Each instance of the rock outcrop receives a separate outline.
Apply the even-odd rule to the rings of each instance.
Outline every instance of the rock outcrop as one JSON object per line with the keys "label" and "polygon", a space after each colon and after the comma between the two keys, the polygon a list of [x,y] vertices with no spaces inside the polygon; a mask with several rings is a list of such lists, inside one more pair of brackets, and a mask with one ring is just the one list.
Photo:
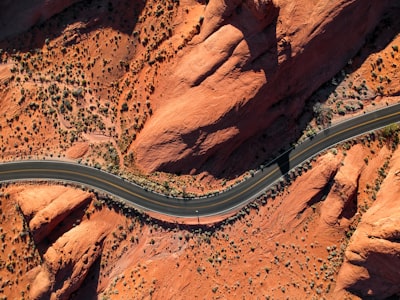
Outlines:
{"label": "rock outcrop", "polygon": [[360,153],[363,153],[363,145],[355,145],[352,150],[352,152],[343,159],[343,166],[339,168],[337,173],[330,184],[331,186],[329,192],[326,196],[326,198],[321,207],[321,227],[328,228],[340,224],[343,218],[347,221],[353,217],[357,210],[357,194],[359,190],[359,181],[361,174],[365,168],[365,162],[359,157]]}
{"label": "rock outcrop", "polygon": [[0,40],[8,36],[15,35],[28,29],[32,26],[41,23],[75,3],[81,0],[40,0],[28,1],[18,0],[16,1],[6,0],[0,2]]}
{"label": "rock outcrop", "polygon": [[91,267],[101,254],[104,239],[114,227],[112,223],[118,219],[103,211],[99,211],[91,220],[85,219],[80,223],[85,210],[91,202],[93,195],[87,192],[61,186],[54,186],[50,187],[40,186],[27,189],[21,189],[17,197],[18,204],[27,221],[35,243],[42,252],[43,264],[31,270],[27,275],[32,278],[32,288],[30,292],[30,299],[42,299],[46,298],[57,299],[69,299],[71,294],[78,289],[88,273]]}
{"label": "rock outcrop", "polygon": [[[24,193],[26,197],[22,196],[18,201],[22,211],[26,217],[30,228],[32,231],[35,242],[39,243],[53,231],[56,226],[75,210],[88,204],[91,200],[91,195],[86,192],[62,188],[64,187],[55,187],[50,195],[44,196],[42,193],[43,189],[32,189],[32,193]],[[37,192],[37,197],[32,198],[32,196],[36,194]]]}
{"label": "rock outcrop", "polygon": [[111,220],[103,213],[101,217],[89,222],[84,222],[78,226],[70,230],[63,235],[43,254],[44,263],[43,267],[45,274],[50,274],[50,281],[54,283],[48,291],[53,299],[69,299],[71,294],[78,289],[87,275],[91,267],[101,254],[102,252],[103,241],[113,228]]}
{"label": "rock outcrop", "polygon": [[[381,166],[392,153],[389,148],[376,142],[364,146],[361,142],[344,152],[338,147],[337,151],[329,151],[316,159],[311,168],[303,168],[302,174],[284,191],[272,197],[266,197],[246,213],[240,213],[236,221],[231,220],[221,228],[213,226],[215,233],[210,235],[208,229],[199,234],[197,230],[171,223],[153,222],[148,218],[134,212],[124,215],[118,212],[120,206],[102,205],[93,194],[73,188],[50,184],[10,186],[2,190],[0,203],[3,213],[0,236],[4,241],[0,259],[3,266],[0,283],[5,286],[7,298],[17,298],[22,290],[29,299],[91,299],[95,297],[123,297],[147,298],[150,292],[153,298],[200,297],[206,298],[230,296],[234,298],[238,296],[272,298],[324,297],[328,299],[343,299],[353,294],[342,295],[347,290],[364,298],[382,298],[399,293],[399,239],[400,211],[398,203],[400,171],[400,149],[389,163],[391,167],[374,204],[365,214],[348,247],[345,262],[342,267],[345,233],[358,219],[367,194],[365,186],[374,182]],[[23,219],[19,228],[11,225],[17,219]],[[13,262],[17,257],[22,258],[20,262]]]}
{"label": "rock outcrop", "polygon": [[400,153],[398,149],[391,161],[391,167],[373,205],[363,216],[351,239],[345,254],[346,258],[338,276],[336,291],[339,296],[345,290],[349,291],[359,296],[364,299],[368,298],[375,299],[385,299],[391,296],[400,295],[400,212],[400,205],[399,201],[400,189],[399,185]]}
{"label": "rock outcrop", "polygon": [[184,50],[182,55],[171,63],[161,80],[154,98],[158,97],[154,114],[138,137],[132,148],[136,152],[137,162],[145,171],[192,172],[202,168],[218,174],[229,162],[230,156],[247,140],[268,129],[269,141],[274,140],[274,149],[284,144],[286,136],[302,112],[306,100],[314,90],[340,70],[362,45],[367,35],[377,24],[385,11],[394,1],[351,1],[337,0],[328,2],[252,1],[212,1],[206,6],[200,32]]}

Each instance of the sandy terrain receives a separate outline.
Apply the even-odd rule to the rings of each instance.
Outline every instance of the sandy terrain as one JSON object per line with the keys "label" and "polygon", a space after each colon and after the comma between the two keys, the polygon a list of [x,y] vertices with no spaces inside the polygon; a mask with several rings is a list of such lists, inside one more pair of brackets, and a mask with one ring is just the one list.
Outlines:
{"label": "sandy terrain", "polygon": [[[394,1],[256,1],[221,1],[167,0],[159,3],[122,0],[52,1],[5,1],[0,7],[0,89],[0,160],[43,158],[75,160],[116,173],[152,189],[172,195],[211,193],[236,183],[283,147],[296,142],[335,122],[399,101],[400,28],[399,7]],[[216,224],[198,226],[178,225],[179,220],[153,215],[156,219],[120,204],[112,204],[106,196],[60,184],[27,184],[1,185],[0,254],[0,297],[32,299],[131,299],[197,299],[210,298],[323,299],[385,297],[398,294],[398,188],[399,152],[395,133],[385,137],[370,135],[330,150],[312,162],[292,172],[290,185],[283,189],[275,188],[236,215],[199,221]]]}
{"label": "sandy terrain", "polygon": [[[368,295],[372,286],[390,286],[385,295],[398,293],[393,275],[383,276],[374,271],[376,264],[368,261],[362,265],[364,272],[354,272],[352,253],[358,253],[360,247],[368,254],[372,250],[390,265],[398,254],[397,246],[392,246],[390,254],[385,250],[374,246],[375,240],[365,239],[361,233],[369,223],[380,232],[389,232],[397,224],[391,211],[379,209],[383,206],[396,208],[397,191],[389,188],[397,179],[400,150],[390,151],[390,145],[376,136],[368,136],[359,140],[328,151],[302,170],[302,174],[284,189],[262,197],[236,215],[212,226],[189,227],[175,223],[162,223],[122,206],[107,206],[104,196],[69,187],[51,184],[3,186],[1,191],[3,247],[1,254],[2,293],[10,298],[20,296],[22,291],[27,298],[52,297],[56,299],[86,299],[100,296],[107,299],[127,299],[134,294],[137,299],[235,298],[239,297],[280,299],[285,298],[316,298],[357,297],[348,293],[347,289],[359,295]],[[359,284],[359,278],[369,271],[368,285]],[[382,189],[376,193],[375,182],[382,184]],[[31,257],[21,261],[18,257]]]}
{"label": "sandy terrain", "polygon": [[[233,184],[242,178],[248,170],[256,168],[279,149],[329,124],[388,103],[398,102],[399,83],[397,68],[400,57],[398,50],[400,25],[394,8],[381,18],[387,2],[373,2],[374,7],[363,13],[359,9],[368,7],[357,0],[350,4],[337,0],[325,6],[313,2],[293,5],[286,1],[255,3],[248,1],[241,6],[236,1],[206,4],[194,1],[167,1],[161,5],[145,5],[119,0],[110,5],[107,1],[97,0],[90,5],[71,1],[60,3],[56,0],[46,2],[43,16],[24,20],[23,27],[41,23],[27,30],[15,26],[13,35],[0,41],[0,127],[0,159],[5,160],[33,158],[73,159],[117,173],[161,192],[173,194],[206,194]],[[19,8],[25,13],[40,10],[42,4],[34,3]],[[349,36],[348,26],[360,29],[356,37]],[[344,17],[354,9],[360,17],[349,20]],[[6,21],[9,11],[19,11],[17,6],[2,12]],[[271,53],[276,53],[276,64],[272,65]],[[157,171],[176,171],[179,176]],[[316,90],[314,94],[305,107],[304,102]],[[13,16],[23,19],[24,13]],[[342,43],[341,38],[354,43]],[[328,83],[317,89],[327,79]],[[310,122],[313,113],[316,119]]]}

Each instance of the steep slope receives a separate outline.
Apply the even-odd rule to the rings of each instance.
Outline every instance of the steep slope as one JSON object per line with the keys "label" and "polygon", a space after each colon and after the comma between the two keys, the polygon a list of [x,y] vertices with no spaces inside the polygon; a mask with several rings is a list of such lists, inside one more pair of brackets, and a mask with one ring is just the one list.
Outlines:
{"label": "steep slope", "polygon": [[[400,192],[392,187],[397,183],[400,150],[393,151],[378,136],[371,134],[357,141],[329,151],[318,158],[310,166],[301,168],[302,172],[286,189],[265,196],[222,223],[209,226],[186,226],[158,221],[118,204],[113,205],[103,196],[61,185],[38,184],[1,186],[1,200],[0,236],[3,245],[0,254],[0,296],[15,298],[22,296],[31,299],[92,299],[98,297],[109,299],[146,298],[150,295],[155,299],[222,298],[301,298],[323,297],[330,299],[344,298],[357,299],[356,295],[382,297],[398,293],[398,259],[397,200]],[[377,195],[374,185],[378,182],[382,183],[382,188]]]}
{"label": "steep slope", "polygon": [[363,299],[370,297],[374,299],[385,299],[392,296],[400,296],[400,261],[399,257],[400,253],[400,234],[399,230],[400,222],[400,211],[399,198],[400,190],[399,186],[400,162],[400,151],[397,151],[391,161],[389,171],[383,171],[387,176],[376,196],[376,200],[371,207],[363,216],[351,239],[348,247],[345,253],[345,261],[338,276],[337,294],[340,294],[345,289],[359,296]]}
{"label": "steep slope", "polygon": [[305,101],[317,87],[337,73],[360,48],[369,32],[376,26],[385,11],[393,1],[319,1],[309,2],[265,1],[259,2],[211,1],[205,8],[200,32],[186,48],[184,54],[171,64],[156,91],[155,113],[138,137],[132,148],[136,152],[138,165],[148,172],[159,170],[171,172],[185,172],[195,171],[203,168],[217,174],[223,170],[229,156],[248,139],[267,129],[268,140],[273,141],[274,148],[285,145],[290,139],[289,132],[295,133],[296,121],[302,113]]}
{"label": "steep slope", "polygon": [[54,15],[59,13],[66,8],[77,2],[82,0],[36,0],[30,1],[18,0],[14,1],[10,0],[6,0],[0,2],[0,39],[20,33],[28,29],[34,25],[40,24]]}
{"label": "steep slope", "polygon": [[[311,133],[318,128],[309,128],[310,108],[316,101],[324,112],[324,104],[332,106],[328,111],[341,118],[342,114],[365,111],[369,105],[397,101],[392,97],[379,100],[381,96],[394,96],[398,94],[397,68],[400,58],[397,36],[400,26],[397,16],[399,9],[397,1],[310,1],[293,3],[289,1],[212,1],[205,3],[192,0],[177,1],[169,0],[155,5],[151,2],[120,0],[94,0],[76,3],[25,32],[0,40],[0,127],[1,159],[40,157],[64,157],[79,160],[114,173],[124,172],[126,176],[163,192],[178,194],[187,187],[188,192],[202,193],[229,185],[251,168],[255,168],[270,156],[299,138],[303,132]],[[308,98],[316,89],[334,75],[331,86],[322,88],[322,96]],[[35,2],[25,4],[30,9],[42,5],[56,6],[57,1]],[[187,176],[172,178],[170,174],[156,174],[147,176],[149,172],[162,170]],[[10,11],[18,9],[18,1],[10,7]],[[360,66],[362,71],[348,76]],[[372,63],[377,70],[369,70]]]}
{"label": "steep slope", "polygon": [[[327,102],[338,115],[362,112],[367,103],[382,105],[398,101],[399,90],[398,70],[399,60],[399,6],[398,1],[283,1],[218,1],[170,0],[157,2],[121,0],[63,1],[1,1],[0,36],[14,36],[0,41],[0,140],[1,159],[66,156],[118,173],[163,170],[193,174],[206,171],[181,183],[181,177],[158,173],[154,175],[169,193],[172,186],[198,185],[200,192],[222,187],[218,182],[211,188],[209,172],[218,177],[225,168],[247,170],[252,157],[261,151],[262,158],[295,139],[306,127],[299,120],[308,97],[323,82],[332,78],[327,95],[324,87],[315,101]],[[384,297],[398,294],[398,231],[397,186],[399,150],[390,158],[391,150],[371,134],[351,149],[351,143],[330,151],[313,163],[313,167],[295,170],[305,173],[279,195],[271,193],[220,226],[186,228],[175,223],[164,223],[120,207],[105,206],[94,194],[74,188],[55,185],[1,186],[0,200],[1,212],[0,295],[10,298],[85,298],[102,296],[117,299],[136,297],[176,298],[224,296],[254,298],[313,297],[358,297]],[[261,146],[250,139],[258,134],[263,136]],[[368,45],[351,60],[365,40]],[[18,34],[39,21],[40,25]],[[349,75],[350,66],[360,69]],[[379,29],[368,35],[379,21]],[[223,174],[234,178],[237,172]]]}

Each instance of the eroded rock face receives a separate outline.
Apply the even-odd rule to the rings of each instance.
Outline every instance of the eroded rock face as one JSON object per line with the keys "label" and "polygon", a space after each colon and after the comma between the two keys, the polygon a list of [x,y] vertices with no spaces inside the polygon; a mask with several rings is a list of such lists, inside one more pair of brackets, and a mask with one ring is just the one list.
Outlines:
{"label": "eroded rock face", "polygon": [[48,19],[71,5],[80,1],[81,0],[38,0],[28,1],[20,0],[14,1],[8,0],[0,1],[0,39],[22,32],[28,29],[32,26]]}
{"label": "eroded rock face", "polygon": [[35,242],[39,243],[53,231],[56,226],[75,210],[87,204],[92,200],[91,195],[87,192],[69,189],[61,186],[57,186],[50,190],[50,195],[44,193],[49,191],[42,188],[34,188],[30,191],[23,191],[18,200],[20,207],[28,222],[29,226],[32,231]]}
{"label": "eroded rock face", "polygon": [[270,15],[270,10],[273,9],[274,4],[272,0],[249,0],[245,2],[246,6],[248,6],[253,14],[258,20],[262,20],[266,18],[269,13]]}
{"label": "eroded rock face", "polygon": [[102,252],[104,239],[114,227],[114,222],[118,219],[104,211],[100,211],[92,217],[90,221],[86,219],[78,225],[76,219],[81,218],[92,199],[93,195],[87,192],[62,186],[39,186],[20,190],[17,197],[18,204],[27,221],[34,240],[43,253],[43,264],[30,271],[28,276],[32,278],[32,288],[29,295],[30,299],[69,299],[71,294],[77,290],[87,275],[91,267]]}
{"label": "eroded rock face", "polygon": [[[45,262],[43,267],[47,269],[52,278],[55,283],[50,290],[52,299],[69,299],[72,292],[76,291],[80,286],[93,264],[101,254],[103,241],[112,229],[112,226],[106,222],[96,219],[97,222],[85,222],[69,231],[57,240],[46,252],[43,257]],[[108,220],[105,215],[103,220]]]}
{"label": "eroded rock face", "polygon": [[384,299],[391,296],[400,294],[400,201],[399,197],[400,193],[399,179],[400,159],[400,152],[398,149],[391,161],[391,167],[387,177],[382,185],[381,189],[377,195],[377,199],[371,208],[366,212],[351,239],[345,254],[346,259],[338,275],[336,291],[339,295],[345,290],[349,291],[363,298]]}
{"label": "eroded rock face", "polygon": [[365,163],[359,156],[363,151],[362,145],[355,145],[352,152],[343,159],[343,166],[341,166],[332,181],[329,193],[326,195],[326,199],[321,206],[321,226],[325,229],[336,225],[340,225],[344,226],[348,225],[347,222],[356,213],[357,207],[357,194],[360,188],[359,185],[359,181],[361,174],[365,169]]}
{"label": "eroded rock face", "polygon": [[[305,101],[314,90],[340,70],[362,45],[366,36],[376,25],[390,1],[351,1],[338,0],[329,2],[257,1],[248,1],[243,4],[239,1],[211,1],[206,7],[203,24],[199,35],[195,37],[179,58],[171,63],[161,80],[155,95],[158,100],[154,114],[138,137],[132,148],[136,152],[137,162],[145,171],[163,170],[170,172],[188,172],[203,169],[217,173],[223,169],[234,151],[247,140],[268,128],[272,139],[284,144],[283,138],[276,138],[287,135],[288,128],[292,128],[303,109]],[[274,144],[275,149],[281,145]]]}

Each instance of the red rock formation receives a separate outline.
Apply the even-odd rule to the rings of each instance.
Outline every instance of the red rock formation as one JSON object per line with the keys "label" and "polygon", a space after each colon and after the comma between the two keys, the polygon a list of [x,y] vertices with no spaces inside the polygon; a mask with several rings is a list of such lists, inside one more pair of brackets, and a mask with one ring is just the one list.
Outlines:
{"label": "red rock formation", "polygon": [[381,189],[377,195],[377,199],[371,208],[366,212],[351,239],[345,254],[346,259],[338,275],[336,291],[340,297],[345,289],[363,298],[384,299],[391,296],[400,294],[400,261],[399,257],[400,253],[400,205],[399,201],[400,189],[399,184],[400,152],[398,149],[391,161],[391,167]]}
{"label": "red rock formation", "polygon": [[5,1],[1,1],[0,6],[0,40],[8,36],[17,34],[26,30],[32,26],[44,21],[75,3],[81,0],[46,0],[25,1],[21,0],[13,1],[7,0]]}
{"label": "red rock formation", "polygon": [[[107,213],[101,212],[95,215],[91,221],[86,220],[78,226],[70,226],[66,223],[75,222],[72,215],[77,212],[83,216],[83,207],[87,206],[92,199],[92,195],[86,192],[59,186],[53,186],[52,188],[44,187],[33,187],[28,191],[22,189],[18,199],[21,210],[27,220],[35,242],[43,251],[43,264],[31,270],[28,275],[32,280],[33,288],[30,292],[30,299],[41,299],[50,297],[56,299],[68,299],[72,293],[77,289],[85,278],[91,266],[101,254],[103,240],[113,228],[113,221]],[[52,240],[56,240],[49,247],[45,244]],[[62,222],[64,223],[60,230],[55,227]],[[47,242],[43,242],[44,238],[48,238]]]}
{"label": "red rock formation", "polygon": [[[22,260],[26,263],[23,273],[23,278],[29,283],[25,297],[32,299],[71,299],[71,295],[78,290],[85,279],[90,282],[101,279],[95,277],[99,267],[101,258],[105,260],[112,259],[126,253],[127,247],[119,247],[119,243],[132,244],[129,240],[125,241],[127,233],[134,227],[126,228],[128,223],[125,217],[109,209],[100,209],[98,201],[96,205],[87,201],[93,199],[94,195],[87,192],[69,187],[53,185],[30,186],[17,186],[10,189],[11,198],[7,206],[15,207],[10,201],[16,201],[18,209],[23,215],[18,214],[12,218],[22,217],[27,221],[27,226],[33,238],[31,242],[29,238],[18,244],[20,248],[25,247],[40,254],[40,263],[33,265],[29,264],[31,257],[25,254]],[[21,272],[8,272],[7,277],[18,283]],[[106,261],[101,271],[106,273],[113,269],[112,263],[105,270]],[[16,290],[15,292],[6,294],[8,298],[15,296],[20,291]],[[93,278],[87,279],[89,272],[95,272]],[[0,260],[2,263],[5,255],[3,250]],[[94,297],[93,290],[90,290],[90,298]],[[4,295],[1,289],[0,296]],[[18,251],[14,246],[13,251]],[[5,268],[1,268],[2,273]],[[0,277],[3,278],[3,272]]]}
{"label": "red rock formation", "polygon": [[354,214],[356,212],[357,194],[359,190],[359,181],[361,174],[365,169],[366,166],[364,161],[360,157],[360,153],[363,153],[363,149],[362,145],[356,145],[351,155],[346,156],[343,161],[344,166],[339,169],[332,181],[332,185],[326,198],[321,207],[321,215],[322,227],[327,228],[340,224],[343,218],[350,219]]}
{"label": "red rock formation", "polygon": [[[347,259],[336,282],[338,270],[343,262],[344,237],[350,223],[357,219],[364,199],[366,183],[373,183],[385,159],[391,152],[386,146],[378,147],[378,143],[367,146],[360,143],[346,151],[346,155],[339,148],[336,155],[330,151],[319,158],[281,194],[248,211],[237,220],[219,229],[211,237],[206,229],[199,235],[196,230],[187,230],[174,224],[149,223],[134,213],[129,218],[106,206],[99,208],[99,202],[87,204],[87,198],[95,198],[92,194],[76,189],[54,185],[12,185],[2,190],[0,205],[3,211],[1,233],[5,250],[0,252],[0,260],[8,263],[12,258],[23,257],[20,264],[16,263],[14,272],[1,268],[0,285],[13,281],[15,293],[8,284],[4,290],[8,298],[16,298],[23,289],[28,299],[90,299],[97,296],[128,298],[147,298],[150,292],[153,298],[204,298],[222,297],[273,298],[324,297],[328,299],[344,299],[343,295],[345,288],[363,297],[371,296],[378,298],[398,293],[399,213],[398,196],[400,192],[398,185],[400,162],[400,149],[391,162],[391,168],[374,205],[368,210],[353,237],[346,255]],[[12,224],[23,217],[28,223],[15,228]],[[43,240],[33,239],[42,228],[46,228]],[[49,227],[62,217],[62,226]],[[20,233],[27,231],[31,233],[22,240]],[[36,257],[35,264],[31,264],[32,257]],[[368,164],[363,160],[369,156]],[[336,283],[338,290],[333,294]]]}
{"label": "red rock formation", "polygon": [[76,159],[81,157],[86,154],[89,148],[89,144],[86,142],[78,142],[70,148],[68,150],[66,154],[67,157],[69,158]]}
{"label": "red rock formation", "polygon": [[113,228],[111,219],[104,213],[100,216],[96,216],[95,220],[89,222],[85,222],[67,232],[62,236],[50,247],[46,251],[43,256],[45,262],[42,267],[46,273],[50,274],[50,280],[53,284],[50,290],[51,296],[55,299],[69,299],[72,292],[76,291],[86,277],[89,270],[98,257],[101,255],[103,241]]}
{"label": "red rock formation", "polygon": [[304,106],[305,99],[319,86],[334,75],[362,45],[366,36],[375,26],[388,6],[389,1],[338,1],[324,2],[248,1],[244,3],[237,1],[211,1],[206,7],[201,31],[186,48],[180,58],[170,63],[155,94],[157,104],[154,114],[138,137],[132,148],[136,152],[138,164],[146,171],[162,170],[172,172],[198,170],[202,168],[218,173],[223,169],[230,155],[248,139],[267,129],[274,140],[274,149],[283,144],[289,128],[293,127]]}

